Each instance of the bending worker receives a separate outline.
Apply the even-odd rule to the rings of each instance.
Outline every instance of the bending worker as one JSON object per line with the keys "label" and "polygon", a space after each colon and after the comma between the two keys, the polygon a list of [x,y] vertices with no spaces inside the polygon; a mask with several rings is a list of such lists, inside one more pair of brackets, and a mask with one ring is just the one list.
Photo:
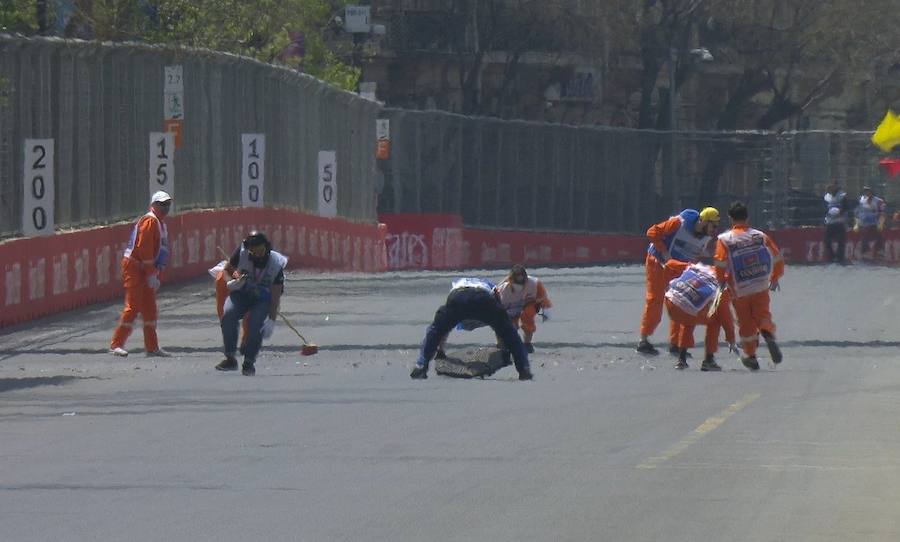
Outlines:
{"label": "bending worker", "polygon": [[[659,351],[648,341],[661,320],[665,294],[668,284],[677,274],[665,268],[665,263],[671,259],[692,263],[696,262],[707,253],[707,247],[716,234],[719,223],[719,213],[714,207],[706,207],[700,212],[687,208],[677,215],[650,227],[646,234],[650,241],[645,262],[645,272],[646,284],[645,305],[640,324],[640,341],[635,351],[646,354],[657,355]],[[677,353],[677,347],[674,343],[677,326],[671,322],[670,329],[670,353]]]}
{"label": "bending worker", "polygon": [[169,253],[167,241],[167,231],[164,220],[168,213],[172,202],[171,196],[163,191],[157,191],[152,195],[149,211],[138,220],[133,229],[121,263],[123,282],[125,292],[124,307],[109,346],[109,354],[126,357],[129,353],[124,347],[139,313],[142,317],[145,353],[147,356],[170,357],[168,353],[159,347],[157,333],[157,315],[156,292],[160,285],[159,275],[167,262]]}
{"label": "bending worker", "polygon": [[549,309],[552,304],[542,283],[537,277],[529,276],[523,265],[515,264],[507,276],[496,288],[501,303],[511,319],[514,327],[522,329],[524,346],[528,353],[534,353],[532,341],[536,329],[535,316],[540,312],[544,320],[549,319]]}
{"label": "bending worker", "polygon": [[770,302],[769,291],[779,290],[779,280],[784,272],[783,258],[776,244],[764,233],[750,227],[747,222],[748,212],[743,203],[735,202],[730,207],[728,212],[733,227],[718,237],[714,258],[719,283],[727,283],[733,294],[732,303],[736,312],[740,337],[740,344],[744,354],[741,359],[743,365],[753,371],[760,369],[755,353],[758,346],[758,334],[761,333],[767,344],[772,362],[778,365],[782,360],[782,354],[775,340],[775,328],[769,308]]}
{"label": "bending worker", "polygon": [[679,349],[679,356],[675,365],[676,369],[687,369],[687,350],[694,346],[693,332],[696,325],[706,325],[705,346],[705,356],[701,365],[701,371],[721,371],[721,367],[716,363],[714,355],[718,348],[719,329],[724,328],[729,349],[736,351],[734,325],[730,304],[730,295],[727,289],[722,288],[716,277],[716,272],[713,266],[700,263],[691,264],[671,259],[666,263],[666,269],[680,275],[671,281],[665,296],[665,305],[670,319],[678,324],[675,344]]}
{"label": "bending worker", "polygon": [[436,311],[433,321],[427,330],[415,366],[410,375],[414,379],[426,379],[429,361],[435,356],[439,342],[448,334],[453,327],[465,320],[475,320],[489,325],[501,340],[512,355],[520,380],[532,380],[527,352],[517,332],[500,303],[492,284],[484,280],[476,278],[462,278],[453,282],[451,290],[444,304]]}
{"label": "bending worker", "polygon": [[235,251],[225,266],[224,273],[233,278],[228,283],[229,295],[224,305],[224,313],[221,319],[221,326],[225,359],[215,366],[217,370],[226,371],[237,370],[238,332],[239,322],[248,315],[245,339],[239,350],[243,356],[242,375],[251,376],[255,374],[255,362],[263,340],[270,338],[274,330],[284,283],[284,271],[288,258],[274,250],[264,233],[253,231]]}

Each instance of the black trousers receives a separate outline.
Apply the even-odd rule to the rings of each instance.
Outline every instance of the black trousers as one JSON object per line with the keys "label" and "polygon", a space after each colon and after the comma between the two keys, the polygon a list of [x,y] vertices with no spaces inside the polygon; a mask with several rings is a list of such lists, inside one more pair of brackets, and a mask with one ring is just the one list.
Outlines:
{"label": "black trousers", "polygon": [[516,369],[520,372],[530,369],[527,352],[515,328],[506,312],[491,292],[478,288],[463,288],[452,291],[444,304],[436,312],[432,323],[427,330],[419,357],[426,367],[435,354],[441,339],[463,320],[476,320],[489,325],[503,342],[512,354]]}
{"label": "black trousers", "polygon": [[[825,230],[824,243],[824,258],[826,262],[844,263],[845,259],[846,233],[846,224],[841,223],[826,224]],[[835,242],[837,245],[837,251],[835,252],[833,245]]]}

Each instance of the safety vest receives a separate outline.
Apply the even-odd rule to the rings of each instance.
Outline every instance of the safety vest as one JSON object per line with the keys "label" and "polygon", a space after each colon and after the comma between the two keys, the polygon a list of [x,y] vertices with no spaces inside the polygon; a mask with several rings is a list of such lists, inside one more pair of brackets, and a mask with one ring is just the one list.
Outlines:
{"label": "safety vest", "polygon": [[245,274],[248,277],[241,291],[249,291],[257,293],[263,299],[271,299],[271,288],[276,278],[285,267],[288,261],[287,257],[275,251],[269,251],[269,257],[266,266],[261,269],[256,268],[250,258],[250,252],[246,248],[242,247],[240,251],[238,264],[237,268],[241,275]]}
{"label": "safety vest", "polygon": [[461,278],[452,282],[451,288],[451,292],[459,289],[472,288],[482,289],[492,293],[495,285],[488,281],[478,278]]}
{"label": "safety vest", "polygon": [[773,267],[773,256],[765,243],[765,233],[750,227],[745,230],[730,230],[718,236],[727,249],[727,257],[726,264],[735,288],[734,294],[738,297],[742,297],[763,291],[768,290],[770,277]]}
{"label": "safety vest", "polygon": [[537,290],[538,280],[534,277],[528,276],[524,285],[517,285],[507,280],[503,281],[497,288],[501,304],[504,308],[509,316],[514,317],[519,315],[527,304],[535,302],[537,298]]}
{"label": "safety vest", "polygon": [[[699,260],[711,238],[706,235],[698,237],[694,231],[699,218],[699,213],[692,209],[687,209],[677,215],[682,225],[673,233],[663,237],[663,242],[672,258],[681,261],[694,262]],[[651,242],[647,251],[661,262],[665,261]]]}
{"label": "safety vest", "polygon": [[844,200],[847,194],[843,191],[839,191],[833,195],[828,193],[827,192],[823,198],[826,204],[826,215],[824,221],[825,224],[845,223],[846,217],[844,211]]}
{"label": "safety vest", "polygon": [[670,281],[665,297],[682,310],[690,315],[695,316],[709,304],[715,296],[719,285],[715,275],[714,267],[703,264],[693,264],[684,271],[681,276]]}
{"label": "safety vest", "polygon": [[123,254],[123,258],[130,258],[135,244],[139,226],[142,220],[147,217],[151,218],[159,230],[160,240],[160,245],[153,262],[154,267],[159,271],[167,264],[169,253],[167,238],[167,229],[165,223],[161,221],[152,211],[149,211],[137,221],[134,226],[127,245]]}
{"label": "safety vest", "polygon": [[876,226],[879,214],[883,211],[884,201],[877,196],[873,196],[868,200],[862,195],[859,200],[859,205],[856,211],[856,216],[860,226]]}

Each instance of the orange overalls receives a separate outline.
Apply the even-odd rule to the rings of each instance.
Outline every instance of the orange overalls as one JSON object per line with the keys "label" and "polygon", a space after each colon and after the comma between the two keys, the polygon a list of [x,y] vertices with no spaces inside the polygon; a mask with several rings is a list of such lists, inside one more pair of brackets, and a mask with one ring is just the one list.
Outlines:
{"label": "orange overalls", "polygon": [[[738,222],[728,231],[719,236],[716,246],[714,258],[717,278],[720,282],[728,281],[729,289],[733,291],[732,301],[737,317],[741,348],[747,357],[755,356],[758,345],[758,332],[764,331],[774,335],[776,328],[772,320],[770,309],[769,285],[778,281],[784,273],[784,263],[783,258],[776,244],[763,232],[750,228],[746,223]],[[764,262],[767,253],[770,263],[767,267]]]}
{"label": "orange overalls", "polygon": [[[662,318],[665,295],[669,282],[681,273],[664,268],[664,263],[648,251],[645,261],[645,276],[646,284],[645,305],[641,320],[639,333],[642,337],[652,335]],[[687,225],[681,215],[676,215],[663,222],[653,225],[645,233],[658,254],[671,250],[666,241],[674,238],[682,227],[692,227]],[[678,326],[670,320],[669,339],[670,344],[674,345],[678,331]]]}
{"label": "orange overalls", "polygon": [[[730,345],[735,342],[734,322],[730,307],[730,294],[727,289],[722,294],[718,307],[712,317],[708,316],[708,310],[709,304],[705,305],[696,315],[692,315],[677,305],[668,298],[665,299],[665,305],[670,319],[678,324],[673,344],[680,349],[688,349],[695,346],[693,332],[696,325],[706,325],[706,331],[704,344],[706,355],[714,354],[718,350],[719,334],[720,328],[724,328],[726,340]],[[680,276],[691,264],[674,260],[668,260],[666,267]]]}
{"label": "orange overalls", "polygon": [[124,348],[125,343],[132,331],[133,324],[139,313],[142,317],[145,352],[153,352],[159,350],[157,331],[157,318],[156,291],[148,285],[148,278],[152,276],[158,277],[160,271],[157,267],[157,261],[165,247],[166,235],[165,224],[151,210],[139,219],[132,233],[133,238],[122,260],[121,265],[125,294],[124,307],[110,343],[110,348]]}
{"label": "orange overalls", "polygon": [[[525,285],[521,286],[519,292],[512,292],[511,286],[506,280],[496,287],[501,303],[507,311],[513,324],[518,329],[521,325],[521,329],[529,334],[533,334],[536,330],[535,317],[538,311],[538,307],[551,309],[552,304],[541,281],[533,277],[527,277]],[[517,309],[521,306],[521,310]]]}
{"label": "orange overalls", "polygon": [[[228,290],[227,283],[230,278],[226,276],[224,269],[217,272],[214,279],[215,290],[216,309],[220,322],[224,314],[224,304],[231,292]],[[243,345],[247,331],[248,319],[246,315],[242,321],[241,334],[241,339],[240,343]]]}

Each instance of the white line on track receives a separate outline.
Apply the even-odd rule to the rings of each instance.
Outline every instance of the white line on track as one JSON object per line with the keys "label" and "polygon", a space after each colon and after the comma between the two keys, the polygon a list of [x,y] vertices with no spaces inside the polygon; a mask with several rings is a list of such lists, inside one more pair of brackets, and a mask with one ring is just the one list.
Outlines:
{"label": "white line on track", "polygon": [[761,394],[755,393],[747,395],[740,400],[730,405],[720,413],[707,419],[689,434],[661,454],[647,458],[635,468],[642,469],[653,469],[679,455],[704,436],[720,426],[730,417],[750,404],[759,398]]}

